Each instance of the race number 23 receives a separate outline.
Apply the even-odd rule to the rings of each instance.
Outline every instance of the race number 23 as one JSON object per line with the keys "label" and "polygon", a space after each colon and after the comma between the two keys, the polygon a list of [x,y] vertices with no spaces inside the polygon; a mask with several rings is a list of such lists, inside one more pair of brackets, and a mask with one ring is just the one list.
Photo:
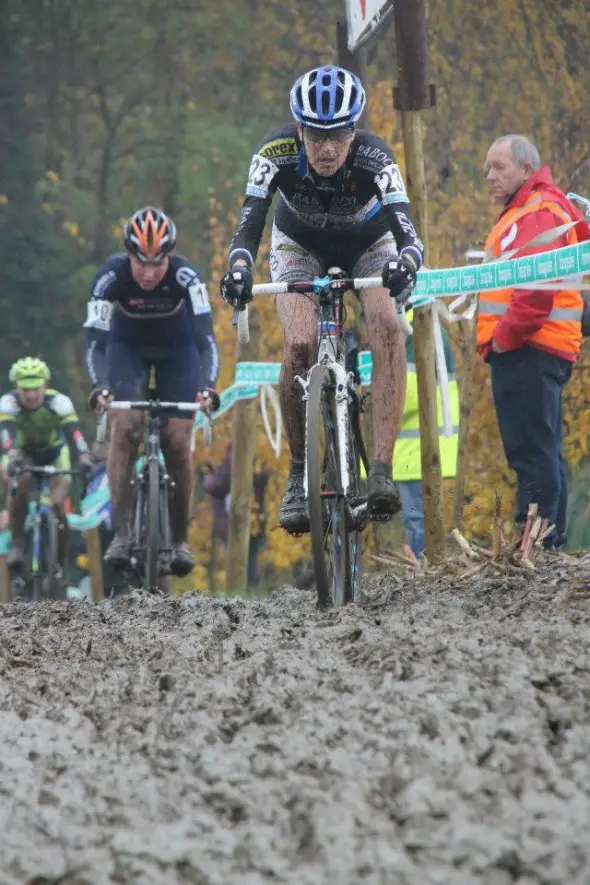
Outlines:
{"label": "race number 23", "polygon": [[389,163],[374,177],[384,201],[402,201],[407,202],[407,196],[403,180],[398,166],[393,163]]}
{"label": "race number 23", "polygon": [[255,192],[268,193],[272,181],[279,168],[268,159],[257,154],[253,157],[248,176],[248,188]]}

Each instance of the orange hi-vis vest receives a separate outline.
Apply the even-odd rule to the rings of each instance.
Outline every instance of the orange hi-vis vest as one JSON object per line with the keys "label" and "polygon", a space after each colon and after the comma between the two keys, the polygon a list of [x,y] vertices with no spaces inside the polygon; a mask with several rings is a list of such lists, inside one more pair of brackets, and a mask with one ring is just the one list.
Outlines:
{"label": "orange hi-vis vest", "polygon": [[[554,353],[577,355],[580,349],[582,335],[581,326],[583,299],[579,289],[555,290],[552,309],[546,321],[540,329],[533,333],[527,343]],[[526,215],[547,209],[564,224],[577,220],[568,215],[564,208],[551,198],[544,198],[542,192],[533,191],[523,205],[514,207],[503,214],[489,235],[485,246],[487,255],[497,257],[512,247],[508,241],[502,249],[502,241],[510,238],[511,228]],[[477,346],[484,346],[492,340],[496,326],[509,307],[515,291],[512,287],[480,294],[477,325]],[[564,235],[569,246],[581,242],[577,232],[578,227],[574,226]]]}

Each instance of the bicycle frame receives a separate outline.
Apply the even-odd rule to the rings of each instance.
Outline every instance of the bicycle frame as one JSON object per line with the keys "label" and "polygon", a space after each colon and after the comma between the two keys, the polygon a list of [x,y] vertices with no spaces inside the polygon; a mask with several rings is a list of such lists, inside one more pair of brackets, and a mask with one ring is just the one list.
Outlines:
{"label": "bicycle frame", "polygon": [[52,508],[52,503],[48,478],[40,475],[39,480],[35,485],[35,490],[29,495],[28,510],[25,522],[25,531],[32,531],[31,562],[31,572],[34,574],[40,572],[41,548],[41,527],[43,516],[47,515]]}
{"label": "bicycle frame", "polygon": [[[348,409],[350,401],[351,374],[345,369],[344,316],[344,293],[358,290],[382,288],[383,284],[381,277],[349,279],[339,268],[331,268],[326,276],[295,283],[275,283],[253,286],[253,295],[273,295],[295,292],[305,294],[313,292],[318,296],[318,342],[317,363],[330,369],[336,385],[336,412],[337,432],[340,454],[340,478],[344,496],[349,493],[350,481],[348,467],[348,438],[347,431]],[[240,341],[248,341],[248,316],[246,308],[234,310],[234,323],[237,324]],[[405,335],[411,335],[412,329],[406,318],[404,306],[395,304],[395,309],[399,325]],[[304,402],[307,397],[307,380],[300,376],[296,376],[304,391]],[[304,476],[304,494],[308,497],[307,458]]]}
{"label": "bicycle frame", "polygon": [[[314,281],[314,288],[319,296],[318,313],[318,349],[317,363],[328,368],[333,375],[336,387],[336,419],[338,443],[340,455],[340,477],[343,495],[347,496],[350,486],[348,453],[349,441],[347,432],[348,412],[352,374],[346,371],[345,364],[344,319],[344,293],[350,289],[349,280],[340,280],[329,272],[328,276]],[[304,389],[304,399],[306,401],[308,382],[300,376],[295,376]],[[306,497],[308,497],[307,457],[305,461],[304,488]]]}
{"label": "bicycle frame", "polygon": [[[158,572],[164,575],[165,569],[156,561],[170,556],[172,548],[170,540],[170,520],[168,506],[168,493],[173,486],[162,454],[160,421],[161,413],[165,410],[172,409],[193,414],[201,408],[200,403],[167,402],[156,399],[139,401],[111,401],[109,408],[115,410],[132,410],[146,412],[148,416],[147,426],[144,437],[144,451],[141,464],[137,473],[137,492],[134,515],[132,557],[132,565],[134,569],[139,566],[143,555],[144,578],[151,588]],[[160,525],[160,538],[157,548],[149,542],[149,532],[144,525],[144,512],[151,487],[150,468],[156,462],[158,471],[159,495],[165,494],[164,500],[160,497],[160,513],[162,521]],[[148,513],[152,513],[148,504]]]}
{"label": "bicycle frame", "polygon": [[[41,530],[43,517],[47,516],[54,510],[51,496],[50,481],[54,476],[77,475],[79,471],[70,469],[57,469],[50,465],[44,466],[30,465],[20,469],[12,479],[12,494],[15,494],[18,485],[19,475],[28,474],[33,478],[33,487],[28,493],[28,504],[24,527],[26,533],[31,531],[31,575],[38,575],[41,570],[42,541]],[[52,574],[46,577],[53,578]]]}

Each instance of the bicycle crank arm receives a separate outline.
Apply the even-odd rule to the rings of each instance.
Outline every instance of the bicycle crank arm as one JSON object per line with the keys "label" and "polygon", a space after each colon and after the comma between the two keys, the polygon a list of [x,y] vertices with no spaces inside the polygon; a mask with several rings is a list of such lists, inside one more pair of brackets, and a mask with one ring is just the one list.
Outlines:
{"label": "bicycle crank arm", "polygon": [[364,529],[370,518],[367,502],[366,501],[358,505],[349,509],[351,527],[357,531],[361,531]]}

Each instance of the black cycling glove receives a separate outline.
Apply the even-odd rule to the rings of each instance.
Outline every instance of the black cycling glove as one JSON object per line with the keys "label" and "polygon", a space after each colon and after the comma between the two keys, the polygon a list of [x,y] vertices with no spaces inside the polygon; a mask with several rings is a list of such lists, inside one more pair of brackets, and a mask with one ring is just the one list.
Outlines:
{"label": "black cycling glove", "polygon": [[382,273],[383,283],[384,287],[389,289],[391,296],[395,299],[398,304],[405,304],[412,292],[415,285],[418,269],[418,265],[414,258],[405,251],[398,258],[387,261]]}
{"label": "black cycling glove", "polygon": [[232,269],[223,276],[220,282],[220,289],[222,297],[226,303],[237,306],[245,305],[253,299],[252,286],[253,288],[253,280],[251,271],[248,267],[240,265],[235,265]]}

